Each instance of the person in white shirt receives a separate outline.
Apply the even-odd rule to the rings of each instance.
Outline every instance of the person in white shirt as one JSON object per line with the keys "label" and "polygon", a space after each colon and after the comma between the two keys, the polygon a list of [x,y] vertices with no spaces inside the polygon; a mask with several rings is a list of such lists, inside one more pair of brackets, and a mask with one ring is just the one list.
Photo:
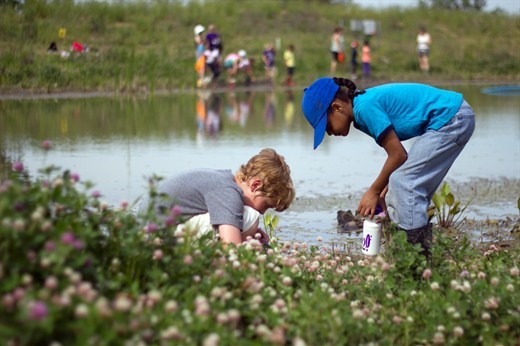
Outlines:
{"label": "person in white shirt", "polygon": [[431,35],[427,32],[425,27],[420,27],[418,36],[417,37],[417,48],[419,63],[421,71],[427,72],[430,70],[429,59],[429,54],[431,42]]}

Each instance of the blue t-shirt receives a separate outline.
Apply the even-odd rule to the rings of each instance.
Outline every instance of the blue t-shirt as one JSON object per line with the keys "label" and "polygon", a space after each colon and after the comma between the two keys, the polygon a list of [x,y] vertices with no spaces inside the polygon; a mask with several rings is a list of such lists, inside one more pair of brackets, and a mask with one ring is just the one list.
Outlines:
{"label": "blue t-shirt", "polygon": [[438,130],[452,119],[459,109],[463,101],[463,95],[456,92],[440,89],[427,85],[411,83],[395,83],[381,85],[366,89],[366,92],[355,97],[353,111],[355,120],[354,126],[375,139],[380,146],[383,135],[392,127],[399,139],[403,141],[423,134],[428,130]]}

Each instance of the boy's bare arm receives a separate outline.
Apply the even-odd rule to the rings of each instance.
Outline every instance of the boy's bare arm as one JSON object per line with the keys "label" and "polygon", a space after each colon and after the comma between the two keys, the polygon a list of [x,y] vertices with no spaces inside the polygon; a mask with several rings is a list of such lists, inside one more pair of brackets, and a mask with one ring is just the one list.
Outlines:
{"label": "boy's bare arm", "polygon": [[234,226],[230,225],[219,225],[218,228],[219,233],[221,241],[224,243],[229,243],[238,244],[242,243],[242,237],[241,230],[238,228]]}

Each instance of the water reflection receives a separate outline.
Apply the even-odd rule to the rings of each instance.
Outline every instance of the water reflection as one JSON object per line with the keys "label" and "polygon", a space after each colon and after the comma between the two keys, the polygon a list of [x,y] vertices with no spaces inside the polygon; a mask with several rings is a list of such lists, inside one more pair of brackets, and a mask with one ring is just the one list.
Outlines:
{"label": "water reflection", "polygon": [[[133,201],[146,190],[146,178],[154,174],[169,176],[185,169],[206,167],[236,169],[248,158],[264,147],[272,147],[284,155],[291,168],[298,196],[297,204],[282,216],[280,225],[295,232],[289,235],[311,237],[328,232],[334,237],[335,213],[338,209],[353,209],[357,202],[357,194],[368,186],[377,174],[385,158],[385,153],[371,139],[357,131],[352,131],[346,140],[326,138],[318,150],[312,151],[312,131],[301,114],[301,91],[264,91],[220,93],[202,92],[145,98],[112,98],[0,101],[0,163],[4,171],[14,161],[22,161],[32,176],[37,175],[40,168],[55,164],[80,174],[83,180],[91,180],[108,202],[117,206],[122,200]],[[474,178],[520,178],[520,97],[502,97],[480,94],[480,87],[470,86],[446,87],[463,93],[476,112],[477,126],[473,137],[448,174],[447,180],[464,181]],[[518,214],[514,200],[509,206],[493,211],[501,215]],[[53,142],[54,148],[48,152],[40,149],[40,143],[47,139]],[[492,211],[483,206],[479,217],[493,217]],[[333,202],[323,203],[324,197]]]}

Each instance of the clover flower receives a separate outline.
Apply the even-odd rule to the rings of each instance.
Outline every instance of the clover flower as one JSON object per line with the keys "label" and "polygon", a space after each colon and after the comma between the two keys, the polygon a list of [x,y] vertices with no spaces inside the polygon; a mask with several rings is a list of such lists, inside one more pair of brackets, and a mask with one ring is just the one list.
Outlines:
{"label": "clover flower", "polygon": [[195,305],[195,314],[199,316],[208,316],[211,310],[209,303],[206,297],[200,295],[198,296],[197,296],[194,303]]}
{"label": "clover flower", "polygon": [[74,183],[78,182],[79,180],[80,182],[80,175],[77,173],[71,173],[70,176],[70,180]]}
{"label": "clover flower", "polygon": [[395,324],[400,324],[402,322],[402,318],[400,316],[396,315],[394,317],[393,315],[392,322]]}
{"label": "clover flower", "polygon": [[149,234],[151,233],[155,233],[158,229],[158,225],[154,223],[150,223],[145,226],[144,232]]}
{"label": "clover flower", "polygon": [[45,283],[45,287],[50,290],[54,290],[58,285],[58,281],[56,277],[54,276],[50,276],[46,278]]}
{"label": "clover flower", "polygon": [[489,321],[491,319],[491,315],[487,312],[483,312],[481,315],[481,319],[484,321]]}
{"label": "clover flower", "polygon": [[462,337],[464,334],[464,330],[463,328],[459,326],[455,326],[453,330],[453,335],[456,337]]}
{"label": "clover flower", "polygon": [[422,274],[422,278],[426,280],[428,280],[432,275],[432,271],[429,269],[425,269]]}
{"label": "clover flower", "polygon": [[64,233],[63,233],[61,237],[61,242],[64,244],[69,245],[73,245],[75,240],[74,232],[68,231]]}
{"label": "clover flower", "polygon": [[23,163],[19,162],[14,162],[12,165],[12,170],[16,172],[22,172],[24,170],[24,166]]}
{"label": "clover flower", "polygon": [[89,310],[88,306],[84,304],[80,304],[76,306],[74,313],[77,318],[82,318],[88,316]]}
{"label": "clover flower", "polygon": [[41,143],[41,148],[45,150],[49,150],[51,149],[53,145],[51,141],[49,140],[43,140]]}
{"label": "clover flower", "polygon": [[182,334],[178,329],[176,326],[171,326],[166,329],[162,331],[161,331],[160,335],[161,339],[166,340],[171,340],[176,339],[174,340],[179,340],[183,338]]}
{"label": "clover flower", "polygon": [[125,312],[129,310],[132,306],[132,302],[130,299],[123,295],[119,295],[115,300],[113,304],[113,306],[116,311]]}
{"label": "clover flower", "polygon": [[441,332],[436,332],[433,337],[432,341],[434,345],[440,345],[445,343],[445,337],[443,333]]}
{"label": "clover flower", "polygon": [[430,288],[434,291],[436,291],[440,289],[440,285],[436,282],[432,282],[430,285]]}
{"label": "clover flower", "polygon": [[154,260],[161,260],[163,257],[163,251],[161,249],[158,249],[154,250],[152,258]]}
{"label": "clover flower", "polygon": [[40,321],[44,319],[48,316],[49,311],[47,306],[44,302],[40,301],[29,302],[29,319],[33,320]]}
{"label": "clover flower", "polygon": [[500,299],[498,299],[494,297],[491,297],[486,300],[485,300],[484,304],[487,309],[493,310],[498,308],[499,306]]}
{"label": "clover flower", "polygon": [[517,267],[512,267],[510,270],[510,275],[514,277],[518,277],[520,274],[520,269]]}

